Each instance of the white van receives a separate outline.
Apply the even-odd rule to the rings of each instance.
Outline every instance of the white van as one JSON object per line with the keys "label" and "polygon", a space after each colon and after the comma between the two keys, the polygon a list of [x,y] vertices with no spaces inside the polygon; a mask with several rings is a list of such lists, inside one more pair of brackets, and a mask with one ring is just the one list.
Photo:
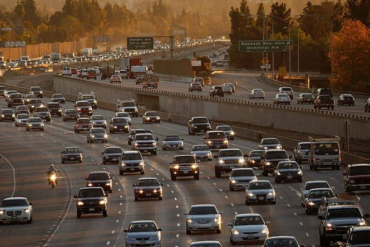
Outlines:
{"label": "white van", "polygon": [[68,76],[66,75],[71,76],[72,76],[72,71],[70,67],[63,67],[62,70],[62,76]]}

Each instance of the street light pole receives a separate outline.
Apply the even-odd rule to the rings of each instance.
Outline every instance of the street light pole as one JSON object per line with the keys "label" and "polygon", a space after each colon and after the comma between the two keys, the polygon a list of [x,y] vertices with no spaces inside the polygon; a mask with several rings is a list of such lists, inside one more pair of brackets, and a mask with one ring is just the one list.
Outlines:
{"label": "street light pole", "polygon": [[289,83],[291,86],[291,43],[290,45],[291,41],[291,34],[290,25],[290,21],[288,22],[289,40]]}
{"label": "street light pole", "polygon": [[300,51],[299,47],[300,43],[300,30],[298,27],[298,58],[297,71],[298,71],[297,75],[299,76],[300,68]]}

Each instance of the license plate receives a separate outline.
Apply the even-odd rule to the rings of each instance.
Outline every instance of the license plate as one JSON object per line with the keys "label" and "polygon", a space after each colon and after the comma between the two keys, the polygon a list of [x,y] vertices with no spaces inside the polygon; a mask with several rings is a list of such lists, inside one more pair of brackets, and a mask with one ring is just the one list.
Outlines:
{"label": "license plate", "polygon": [[13,216],[12,215],[11,220],[17,220],[19,218],[17,216]]}
{"label": "license plate", "polygon": [[146,193],[146,196],[151,196],[151,193]]}
{"label": "license plate", "polygon": [[114,161],[117,161],[117,159],[115,158],[111,159]]}
{"label": "license plate", "polygon": [[292,179],[292,176],[287,176],[287,179]]}
{"label": "license plate", "polygon": [[248,239],[254,239],[254,235],[250,234],[249,236],[248,234]]}
{"label": "license plate", "polygon": [[347,239],[347,235],[345,233],[342,237],[343,239]]}
{"label": "license plate", "polygon": [[140,245],[143,245],[147,243],[145,242],[147,241],[143,240],[141,242],[140,240]]}
{"label": "license plate", "polygon": [[95,211],[95,208],[89,208],[89,211]]}
{"label": "license plate", "polygon": [[264,197],[260,197],[257,199],[261,200],[264,200]]}
{"label": "license plate", "polygon": [[130,168],[131,172],[132,171],[136,170],[134,168]]}
{"label": "license plate", "polygon": [[144,152],[148,152],[148,150],[144,150]]}
{"label": "license plate", "polygon": [[72,160],[76,159],[72,157],[71,160]]}
{"label": "license plate", "polygon": [[183,171],[184,174],[187,174],[189,172],[187,171]]}
{"label": "license plate", "polygon": [[360,189],[366,189],[366,186],[361,186]]}

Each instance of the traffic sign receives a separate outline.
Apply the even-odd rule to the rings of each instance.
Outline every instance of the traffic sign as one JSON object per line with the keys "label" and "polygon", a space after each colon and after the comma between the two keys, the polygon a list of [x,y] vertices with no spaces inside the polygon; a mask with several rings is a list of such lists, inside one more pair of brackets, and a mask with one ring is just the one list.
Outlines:
{"label": "traffic sign", "polygon": [[282,52],[287,51],[289,50],[289,46],[292,47],[292,41],[284,40],[249,40],[247,41],[239,41],[239,51],[242,52]]}
{"label": "traffic sign", "polygon": [[154,46],[153,37],[127,37],[127,50],[152,50]]}

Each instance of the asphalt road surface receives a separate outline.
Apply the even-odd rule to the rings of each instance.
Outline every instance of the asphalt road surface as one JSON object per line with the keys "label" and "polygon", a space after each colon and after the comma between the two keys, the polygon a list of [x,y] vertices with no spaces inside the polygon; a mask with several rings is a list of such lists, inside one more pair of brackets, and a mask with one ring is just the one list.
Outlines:
{"label": "asphalt road surface", "polygon": [[[246,206],[244,202],[245,192],[230,192],[228,184],[228,176],[224,174],[221,179],[214,178],[214,161],[202,162],[200,180],[182,178],[171,182],[169,172],[169,163],[175,154],[188,154],[192,145],[203,143],[203,135],[189,136],[185,126],[164,122],[160,124],[143,125],[140,118],[133,118],[132,128],[149,128],[160,139],[169,134],[181,135],[184,139],[186,148],[182,151],[163,151],[159,148],[158,156],[145,155],[146,170],[145,175],[136,174],[120,176],[116,164],[102,165],[101,154],[105,146],[119,146],[126,150],[131,150],[126,141],[127,134],[110,134],[108,144],[97,143],[87,144],[85,133],[77,134],[73,133],[73,122],[64,122],[58,117],[53,117],[51,123],[46,123],[44,132],[32,131],[27,133],[24,127],[15,127],[13,122],[0,122],[0,152],[9,162],[0,158],[1,176],[0,199],[11,196],[26,196],[34,205],[34,222],[30,224],[13,224],[0,226],[1,246],[124,246],[124,236],[123,229],[127,229],[130,222],[134,220],[155,220],[159,227],[163,228],[163,246],[189,246],[192,241],[205,240],[218,240],[225,246],[230,246],[227,225],[236,213],[259,213],[269,222],[270,236],[294,235],[300,243],[309,246],[319,246],[318,227],[318,216],[307,216],[300,204],[299,192],[303,183],[275,184],[272,177],[268,177],[277,190],[277,205],[258,205]],[[104,218],[100,215],[85,215],[77,220],[74,195],[80,188],[85,186],[85,179],[90,171],[108,170],[114,178],[113,193],[109,196],[108,217]],[[199,233],[188,236],[185,233],[185,214],[192,204],[214,203],[223,214],[222,233]],[[164,185],[164,196],[162,201],[150,200],[134,202],[133,186],[139,177],[157,177]],[[304,164],[304,181],[318,179],[327,180],[335,188],[335,192],[340,194],[344,192],[341,180],[342,172],[333,170],[310,171]],[[60,152],[66,146],[76,146],[83,150],[84,158],[83,163],[60,164]],[[45,174],[50,163],[56,164],[62,174],[56,189],[52,189],[47,183]],[[239,148],[245,153],[257,148],[258,144],[237,138],[231,142],[230,148]],[[364,209],[370,208],[369,194],[362,194],[360,203]],[[99,109],[93,113],[103,115],[108,119],[115,114],[111,111]],[[72,108],[72,102],[67,102],[62,108]],[[15,172],[15,185],[13,181],[12,165]],[[5,102],[1,101],[0,107],[5,108]],[[257,171],[259,179],[265,178]]]}

